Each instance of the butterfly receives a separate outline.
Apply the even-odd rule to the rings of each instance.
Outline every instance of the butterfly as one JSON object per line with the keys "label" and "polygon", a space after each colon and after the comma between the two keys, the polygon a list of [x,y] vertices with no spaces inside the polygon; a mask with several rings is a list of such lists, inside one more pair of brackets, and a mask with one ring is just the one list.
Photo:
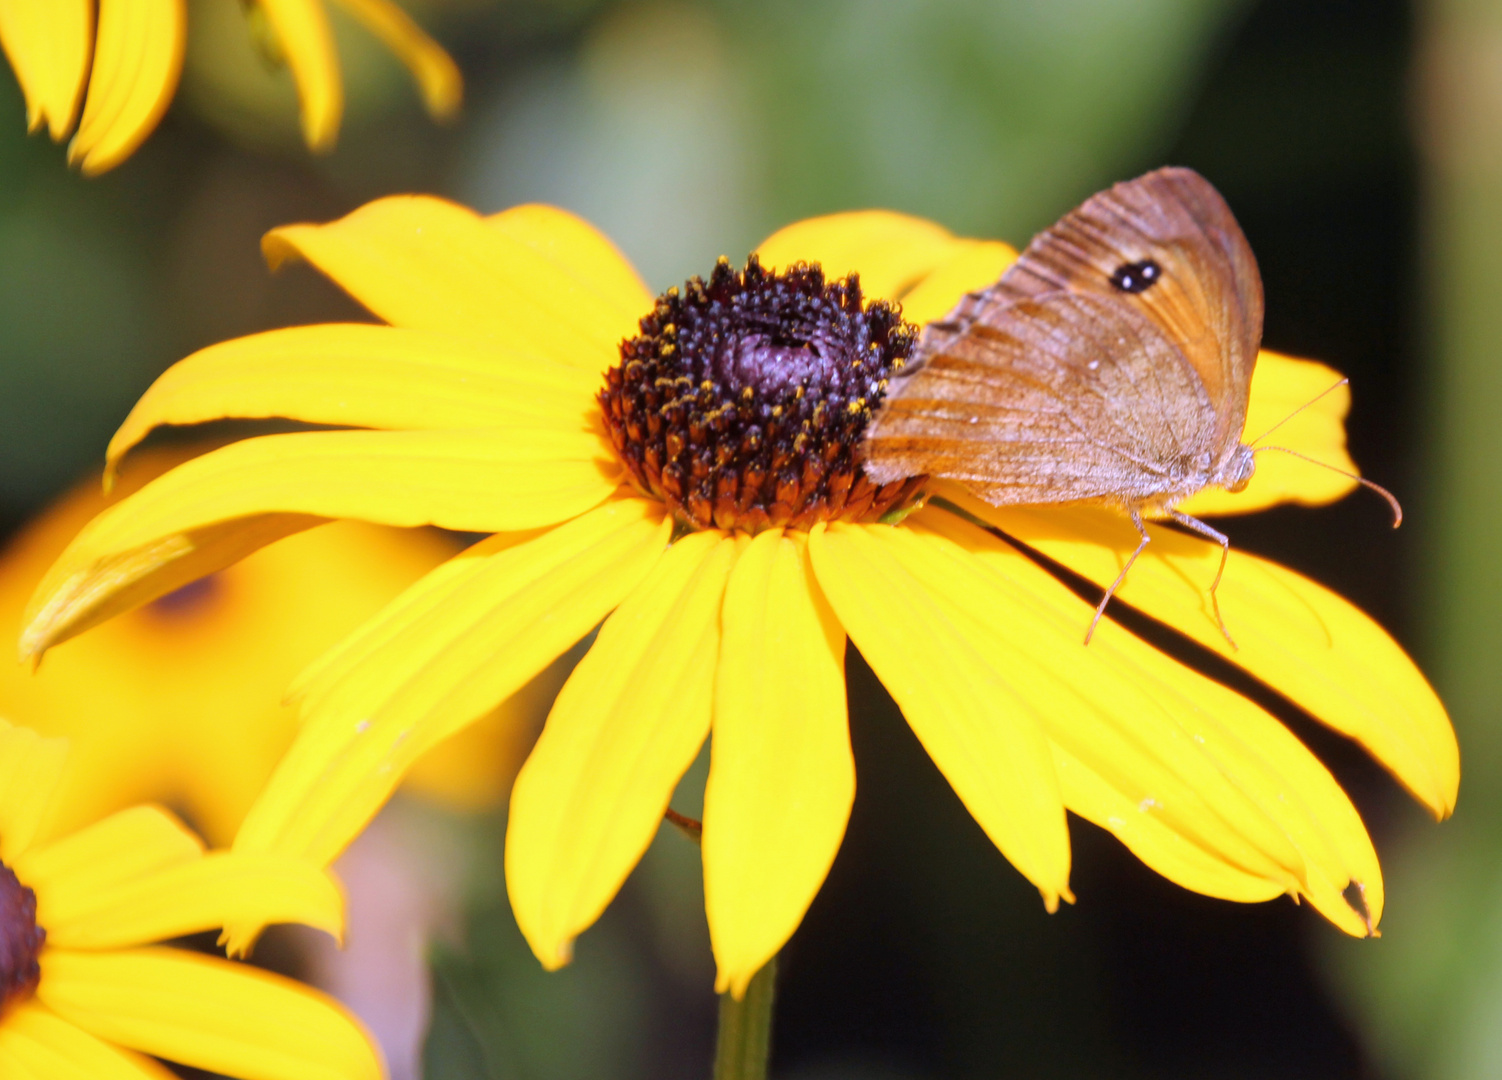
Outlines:
{"label": "butterfly", "polygon": [[908,364],[891,381],[861,444],[864,472],[877,484],[920,474],[957,481],[991,505],[1111,503],[1126,511],[1141,539],[1099,604],[1086,636],[1087,644],[1115,591],[1150,540],[1143,518],[1168,519],[1222,546],[1222,559],[1209,593],[1219,627],[1234,648],[1215,597],[1229,550],[1229,538],[1175,505],[1209,485],[1243,491],[1256,471],[1252,447],[1242,442],[1250,382],[1262,335],[1264,296],[1255,256],[1226,202],[1210,183],[1191,169],[1169,166],[1099,192],[1037,237],[994,285],[966,295],[947,317],[926,327]]}

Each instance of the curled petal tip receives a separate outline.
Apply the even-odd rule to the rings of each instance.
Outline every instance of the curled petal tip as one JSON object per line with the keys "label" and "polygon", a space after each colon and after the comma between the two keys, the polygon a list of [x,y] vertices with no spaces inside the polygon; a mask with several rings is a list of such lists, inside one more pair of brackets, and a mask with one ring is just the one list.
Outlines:
{"label": "curled petal tip", "polygon": [[571,963],[574,953],[574,939],[570,938],[557,944],[549,955],[539,957],[545,969],[549,971],[559,970]]}
{"label": "curled petal tip", "polygon": [[299,254],[295,246],[284,237],[280,228],[264,234],[261,243],[262,253],[270,271],[276,272],[289,262],[297,259]]}

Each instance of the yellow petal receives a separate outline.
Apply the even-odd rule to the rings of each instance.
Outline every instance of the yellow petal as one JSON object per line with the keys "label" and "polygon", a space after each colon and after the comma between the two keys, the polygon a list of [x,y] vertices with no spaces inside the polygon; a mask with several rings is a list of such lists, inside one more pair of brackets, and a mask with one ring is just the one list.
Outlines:
{"label": "yellow petal", "polygon": [[20,659],[39,658],[49,648],[117,614],[128,611],[231,564],[274,541],[326,522],[325,518],[293,514],[270,514],[244,518],[163,537],[159,542],[93,556],[85,555],[83,561],[66,564],[60,560],[38,586],[28,607],[19,646]]}
{"label": "yellow petal", "polygon": [[984,289],[994,284],[1019,255],[1010,245],[997,241],[961,240],[946,261],[938,265],[902,298],[902,313],[906,320],[919,326],[945,317],[967,293]]}
{"label": "yellow petal", "polygon": [[[1189,888],[1237,899],[1265,899],[1267,885],[1250,896],[1227,891],[1226,875],[1215,868],[1208,879],[1198,876],[1183,848],[1190,844],[1227,867],[1245,891],[1250,873],[1276,889],[1310,896],[1318,908],[1349,933],[1366,934],[1369,925],[1341,897],[1352,880],[1365,888],[1373,921],[1381,912],[1381,877],[1374,850],[1355,810],[1328,772],[1282,725],[1251,702],[1184,667],[1113,624],[1085,646],[1078,627],[1090,617],[1090,607],[1007,544],[949,513],[931,507],[912,516],[888,541],[906,569],[1027,703],[1061,759],[1083,766],[1111,790],[1103,802],[1086,777],[1078,788],[1060,771],[1066,806],[1118,835],[1147,862]],[[1136,823],[1153,819],[1184,841],[1165,853],[1167,837]]]}
{"label": "yellow petal", "polygon": [[[262,246],[273,269],[294,256],[304,257],[382,319],[395,325],[497,341],[599,374],[617,358],[619,340],[635,332],[635,319],[647,311],[624,312],[602,298],[575,268],[547,257],[536,244],[522,242],[464,207],[430,196],[397,196],[377,200],[328,225],[285,225],[267,234]],[[600,249],[595,257],[608,264],[619,258]]]}
{"label": "yellow petal", "polygon": [[234,924],[255,923],[297,923],[324,931],[339,940],[343,935],[344,895],[327,871],[308,862],[254,853],[215,852],[193,862],[181,864],[115,888],[98,890],[85,905],[74,892],[72,909],[62,911],[53,903],[47,917],[48,944],[59,948],[99,950],[146,944]]}
{"label": "yellow petal", "polygon": [[583,219],[558,208],[543,204],[522,204],[485,218],[487,224],[514,240],[527,246],[571,276],[590,296],[609,309],[625,324],[648,313],[653,306],[653,296],[629,262],[606,236]]}
{"label": "yellow petal", "polygon": [[0,862],[13,865],[28,848],[45,818],[64,772],[67,754],[67,741],[60,739],[44,739],[29,729],[14,726],[0,718]]}
{"label": "yellow petal", "polygon": [[[384,803],[411,765],[424,751],[490,711],[596,625],[646,574],[664,550],[672,529],[659,507],[640,499],[621,499],[524,543],[460,555],[465,572],[446,574],[443,588],[416,587],[416,598],[399,598],[371,627],[356,633],[362,640],[360,655],[337,666],[332,684],[315,683],[305,692],[303,729],[242,826],[236,850],[270,850],[324,864],[332,861]],[[248,930],[237,926],[237,944]]]}
{"label": "yellow petal", "polygon": [[411,72],[418,85],[429,113],[440,119],[449,119],[457,113],[462,102],[463,84],[459,69],[450,56],[399,7],[390,0],[337,0],[341,5],[381,39]]}
{"label": "yellow petal", "polygon": [[59,1017],[33,1000],[21,1004],[8,1011],[0,1028],[0,1074],[11,1080],[177,1080],[173,1073],[149,1058],[112,1046]]}
{"label": "yellow petal", "polygon": [[576,515],[605,500],[617,488],[619,464],[597,434],[586,429],[508,427],[482,431],[308,432],[247,439],[190,460],[100,513],[72,542],[39,585],[26,614],[22,657],[36,654],[110,615],[146,602],[275,540],[328,518],[350,518],[406,527],[428,524],[459,530],[488,532],[534,528]]}
{"label": "yellow petal", "polygon": [[336,139],[343,109],[343,93],[338,56],[327,12],[321,0],[256,0],[272,29],[296,84],[299,95],[303,135],[310,149],[321,152],[331,149]]}
{"label": "yellow petal", "polygon": [[8,0],[0,5],[0,41],[26,97],[29,131],[35,132],[45,122],[53,139],[59,141],[73,128],[84,90],[93,39],[93,3],[89,0]]}
{"label": "yellow petal", "polygon": [[[1347,452],[1344,422],[1352,401],[1349,387],[1336,385],[1343,376],[1335,370],[1317,362],[1302,360],[1262,350],[1253,373],[1243,441],[1251,441],[1269,433],[1258,445],[1282,446],[1351,474],[1359,471]],[[1217,488],[1207,489],[1180,504],[1183,511],[1195,517],[1255,512],[1287,501],[1316,506],[1339,500],[1358,486],[1354,479],[1276,450],[1257,450],[1255,475],[1246,489],[1236,494]]]}
{"label": "yellow petal", "polygon": [[[441,610],[454,598],[465,596],[467,586],[486,571],[491,557],[512,547],[547,535],[551,529],[497,534],[474,543],[419,578],[386,605],[299,671],[286,692],[285,701],[301,703],[305,714],[318,710],[320,696],[342,685],[356,668],[386,674],[387,669],[369,663],[370,657]],[[388,691],[383,688],[372,700],[380,701]],[[403,649],[403,655],[410,658],[412,654]]]}
{"label": "yellow petal", "polygon": [[767,268],[783,269],[797,261],[819,263],[830,280],[858,272],[866,298],[896,300],[937,267],[964,249],[969,242],[955,238],[943,227],[921,218],[883,210],[871,210],[840,213],[808,219],[785,227],[766,239],[756,251]]}
{"label": "yellow petal", "polygon": [[1160,875],[1190,890],[1221,899],[1247,903],[1271,900],[1287,892],[1286,884],[1274,877],[1249,871],[1213,852],[1165,822],[1155,811],[1158,805],[1133,798],[1128,792],[1129,784],[1108,782],[1097,772],[1055,744],[1055,761],[1066,806],[1073,812],[1116,836],[1137,858]]}
{"label": "yellow petal", "polygon": [[790,938],[824,880],[843,837],[855,792],[855,769],[849,738],[844,676],[845,635],[813,577],[806,555],[806,536],[769,529],[751,541],[731,572],[722,607],[722,643],[715,681],[712,756],[704,803],[703,857],[706,909],[718,973],[716,991],[742,997],[751,978]]}
{"label": "yellow petal", "polygon": [[1033,712],[1004,676],[934,601],[903,558],[907,532],[889,527],[836,524],[812,531],[809,548],[819,584],[851,638],[896,701],[913,730],[967,808],[1001,851],[1040,891],[1049,910],[1056,909],[1060,896],[1067,898],[1070,851],[1062,802],[1050,749]]}
{"label": "yellow petal", "polygon": [[578,428],[599,411],[593,397],[600,379],[538,357],[522,355],[502,345],[489,345],[433,332],[358,324],[324,324],[275,330],[208,346],[175,364],[141,397],[110,443],[107,459],[111,467],[158,425],[190,425],[227,417],[252,418],[284,417],[312,423],[388,429],[460,429],[510,425]]}
{"label": "yellow petal", "polygon": [[1195,741],[1182,725],[1192,710],[1182,686],[1199,677],[1124,634],[1085,649],[1076,625],[1090,610],[1063,587],[998,540],[946,513],[926,512],[888,540],[895,555],[943,612],[998,670],[1056,749],[1100,772],[1116,789],[1150,802],[1163,821],[1222,860],[1276,882],[1280,893],[1304,878],[1304,862],[1283,833],[1208,756],[1202,739]]}
{"label": "yellow petal", "polygon": [[13,864],[16,874],[37,892],[39,921],[50,930],[53,923],[62,923],[95,903],[99,897],[133,885],[173,867],[200,861],[204,845],[175,818],[155,806],[137,806],[108,816],[61,839],[29,850]]}
{"label": "yellow petal", "polygon": [[155,948],[93,954],[48,948],[42,954],[42,978],[36,996],[58,1015],[98,1037],[179,1063],[248,1080],[378,1080],[384,1074],[379,1054],[356,1020],[332,999],[279,976],[243,965],[173,949]]}
{"label": "yellow petal", "polygon": [[157,124],[172,99],[181,72],[186,40],[186,0],[100,0],[93,66],[81,123],[68,149],[69,162],[78,164],[85,175],[95,175],[111,169],[130,156]]}
{"label": "yellow petal", "polygon": [[709,732],[722,595],[738,549],[745,541],[706,530],[680,539],[604,624],[597,639],[561,691],[542,734],[513,786],[505,856],[508,890],[520,928],[537,957],[550,970],[569,962],[574,938],[596,920],[654,837],[676,784],[691,763]]}
{"label": "yellow petal", "polygon": [[[1148,526],[1152,540],[1115,596],[1186,634],[1263,681],[1331,727],[1361,743],[1439,818],[1453,810],[1459,779],[1458,747],[1444,708],[1411,659],[1374,621],[1339,596],[1279,565],[1232,549],[1218,593],[1224,619],[1239,648],[1234,650],[1225,642],[1212,612],[1208,592],[1222,553],[1217,545],[1169,529]],[[1116,577],[1138,538],[1124,516],[1105,510],[1048,508],[1003,510],[987,506],[954,488],[945,488],[947,496],[973,514],[1104,587]]]}

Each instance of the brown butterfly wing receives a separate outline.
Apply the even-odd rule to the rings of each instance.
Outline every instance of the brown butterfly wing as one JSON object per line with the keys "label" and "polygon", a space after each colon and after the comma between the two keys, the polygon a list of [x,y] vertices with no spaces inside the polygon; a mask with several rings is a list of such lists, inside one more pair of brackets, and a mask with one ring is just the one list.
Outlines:
{"label": "brown butterfly wing", "polygon": [[1217,416],[1201,381],[1183,356],[1152,321],[1134,309],[1091,294],[1059,291],[1012,303],[994,321],[978,321],[911,376],[895,381],[863,444],[866,472],[878,483],[925,473],[961,481],[979,496],[996,505],[1112,499],[1140,503],[1182,484],[1183,473],[1207,466],[1212,453]]}
{"label": "brown butterfly wing", "polygon": [[[945,321],[933,325],[919,352],[945,348],[945,339],[1017,300],[1063,289],[1106,296],[1141,310],[1158,325],[1194,366],[1221,418],[1220,443],[1239,438],[1244,425],[1248,387],[1262,334],[1263,292],[1255,257],[1227,204],[1211,184],[1193,170],[1170,166],[1101,191],[1036,238],[995,286],[966,297]],[[1111,280],[1120,268],[1152,259],[1161,269],[1161,277],[1141,293],[1122,292]]]}
{"label": "brown butterfly wing", "polygon": [[[961,478],[978,490],[994,474],[993,495],[1008,502],[1047,502],[1116,496],[1138,502],[1183,486],[1189,463],[1209,452],[1213,467],[1235,449],[1244,425],[1248,388],[1261,334],[1263,299],[1255,258],[1229,208],[1211,185],[1192,170],[1167,167],[1099,193],[1035,239],[996,285],[965,297],[947,318],[926,327],[909,373],[894,381],[863,445],[867,471],[876,480],[923,473]],[[969,395],[989,408],[1008,408],[1013,417],[996,446],[983,446],[985,421],[970,421]],[[1141,292],[1125,292],[1112,281],[1122,268],[1152,260],[1161,273]],[[1070,334],[1101,364],[1093,371],[1070,358]],[[1059,437],[1061,408],[1090,439]],[[1046,330],[1018,326],[1045,309],[1054,312]],[[1038,389],[1035,366],[1054,364],[1047,394]],[[940,423],[946,409],[968,426],[971,436]],[[1061,305],[1060,293],[1092,299],[1085,307]],[[1096,399],[1116,394],[1122,409],[1107,408]],[[940,436],[947,442],[925,448],[924,435]]]}

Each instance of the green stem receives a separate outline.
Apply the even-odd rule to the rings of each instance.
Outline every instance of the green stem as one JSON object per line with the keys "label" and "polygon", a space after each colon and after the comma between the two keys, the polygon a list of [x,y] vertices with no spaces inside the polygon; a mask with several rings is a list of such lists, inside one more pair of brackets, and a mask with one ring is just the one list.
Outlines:
{"label": "green stem", "polygon": [[752,979],[742,1001],[737,1001],[728,993],[720,995],[714,1080],[766,1080],[771,1037],[776,961],[774,956]]}

